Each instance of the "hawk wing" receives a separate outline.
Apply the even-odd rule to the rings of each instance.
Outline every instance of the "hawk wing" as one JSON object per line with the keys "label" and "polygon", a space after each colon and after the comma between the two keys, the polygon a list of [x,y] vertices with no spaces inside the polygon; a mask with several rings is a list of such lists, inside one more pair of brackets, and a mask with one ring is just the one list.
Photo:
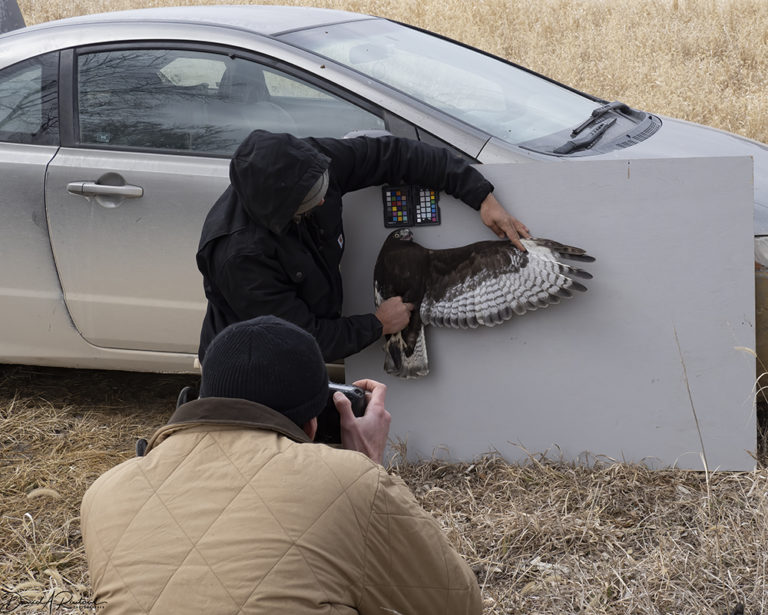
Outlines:
{"label": "hawk wing", "polygon": [[509,241],[486,241],[446,250],[430,250],[430,269],[419,313],[424,324],[457,328],[474,328],[480,325],[493,326],[528,311],[546,307],[572,295],[572,291],[585,291],[585,287],[574,278],[591,279],[591,275],[582,269],[560,262],[565,259],[587,262],[595,261],[584,250],[545,239],[523,239],[527,252],[520,251]]}

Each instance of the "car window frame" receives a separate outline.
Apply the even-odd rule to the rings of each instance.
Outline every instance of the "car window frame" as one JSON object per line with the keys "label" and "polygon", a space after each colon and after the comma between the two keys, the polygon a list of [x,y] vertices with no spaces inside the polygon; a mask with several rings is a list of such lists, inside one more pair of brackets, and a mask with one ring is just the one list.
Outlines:
{"label": "car window frame", "polygon": [[78,103],[77,64],[79,56],[93,53],[143,49],[165,49],[211,53],[258,63],[269,69],[276,70],[305,82],[310,85],[339,98],[381,119],[388,131],[414,139],[418,138],[417,128],[409,122],[364,98],[336,84],[288,63],[268,55],[230,46],[206,43],[149,39],[145,40],[85,45],[61,50],[59,65],[59,100],[60,142],[63,147],[112,151],[126,151],[151,154],[228,159],[230,155],[188,150],[181,150],[125,147],[117,145],[86,143],[80,142],[79,109]]}

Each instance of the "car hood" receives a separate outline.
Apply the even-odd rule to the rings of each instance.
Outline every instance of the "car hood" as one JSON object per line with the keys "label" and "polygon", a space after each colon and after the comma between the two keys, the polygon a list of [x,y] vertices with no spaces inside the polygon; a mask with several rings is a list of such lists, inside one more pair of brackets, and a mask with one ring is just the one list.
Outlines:
{"label": "car hood", "polygon": [[625,159],[631,158],[722,156],[752,156],[754,165],[753,173],[754,181],[754,235],[768,235],[768,146],[735,134],[706,126],[673,118],[661,117],[663,124],[660,130],[650,138],[631,147],[594,157],[604,158],[608,157]]}

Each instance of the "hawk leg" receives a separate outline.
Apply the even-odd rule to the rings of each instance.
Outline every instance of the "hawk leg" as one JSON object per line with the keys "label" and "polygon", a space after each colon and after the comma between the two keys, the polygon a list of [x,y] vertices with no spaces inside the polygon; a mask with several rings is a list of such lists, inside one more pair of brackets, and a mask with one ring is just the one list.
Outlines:
{"label": "hawk leg", "polygon": [[386,336],[384,369],[387,373],[402,378],[417,378],[427,375],[429,371],[428,360],[425,339],[424,327],[417,311],[414,311],[407,327],[399,333]]}

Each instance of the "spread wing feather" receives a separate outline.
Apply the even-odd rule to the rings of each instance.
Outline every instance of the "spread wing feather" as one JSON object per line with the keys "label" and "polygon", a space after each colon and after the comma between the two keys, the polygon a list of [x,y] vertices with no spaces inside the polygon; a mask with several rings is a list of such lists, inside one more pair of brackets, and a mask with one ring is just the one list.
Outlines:
{"label": "spread wing feather", "polygon": [[561,262],[565,258],[587,262],[595,260],[580,249],[545,239],[524,240],[527,252],[520,251],[507,241],[487,241],[447,250],[429,250],[431,266],[419,313],[424,324],[457,328],[474,328],[481,325],[494,326],[517,315],[558,303],[560,299],[570,297],[573,290],[584,291],[585,287],[573,278],[588,279],[592,277],[588,272]]}

